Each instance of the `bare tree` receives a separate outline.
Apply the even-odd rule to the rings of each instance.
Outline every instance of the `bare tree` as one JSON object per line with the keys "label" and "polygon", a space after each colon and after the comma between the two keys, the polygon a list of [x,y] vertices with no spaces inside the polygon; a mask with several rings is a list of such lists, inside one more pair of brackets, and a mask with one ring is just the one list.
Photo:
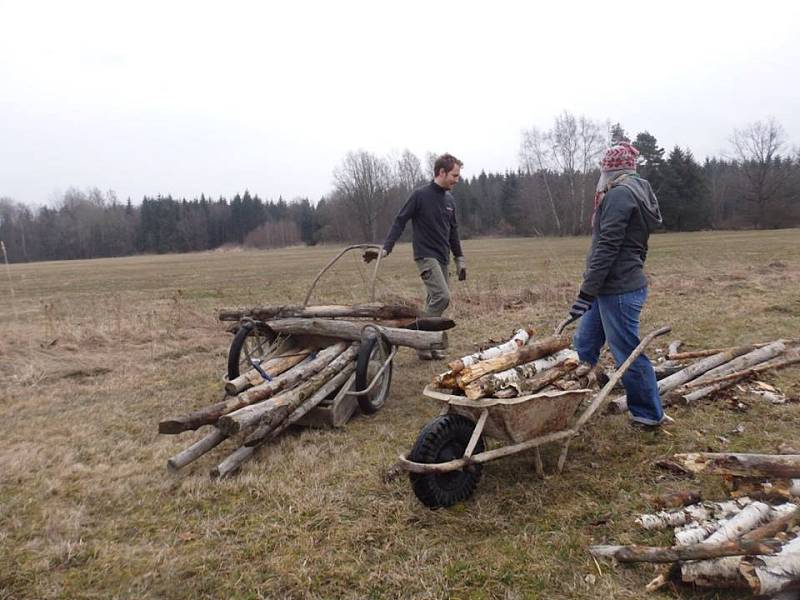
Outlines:
{"label": "bare tree", "polygon": [[391,170],[387,162],[374,154],[361,150],[348,153],[342,163],[334,172],[335,192],[350,210],[353,220],[358,224],[362,238],[367,241],[377,240],[377,229],[378,217],[391,183]]}
{"label": "bare tree", "polygon": [[395,182],[406,194],[409,193],[422,183],[426,179],[422,169],[422,164],[419,158],[409,150],[407,148],[396,161],[394,171]]}
{"label": "bare tree", "polygon": [[781,170],[779,153],[786,143],[786,135],[782,126],[772,117],[765,122],[757,121],[740,130],[735,130],[730,140],[733,158],[739,165],[747,187],[747,198],[756,205],[756,228],[763,228],[768,205],[779,198],[785,184],[785,179]]}
{"label": "bare tree", "polygon": [[520,150],[520,159],[523,170],[530,176],[540,173],[545,188],[557,235],[561,235],[561,222],[556,208],[556,204],[548,177],[551,161],[548,150],[549,142],[549,133],[543,132],[535,127],[522,132],[522,140]]}

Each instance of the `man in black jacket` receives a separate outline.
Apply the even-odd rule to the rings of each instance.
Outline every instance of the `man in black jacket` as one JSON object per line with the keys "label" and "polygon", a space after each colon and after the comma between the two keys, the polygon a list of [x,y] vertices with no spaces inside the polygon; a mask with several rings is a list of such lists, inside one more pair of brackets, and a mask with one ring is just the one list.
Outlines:
{"label": "man in black jacket", "polygon": [[[636,174],[637,149],[627,143],[621,143],[607,150],[601,161],[601,177],[598,185],[592,222],[592,240],[578,297],[569,312],[571,317],[581,319],[573,342],[581,360],[592,365],[597,364],[602,346],[607,341],[617,364],[622,364],[639,343],[639,318],[647,296],[647,281],[643,268],[647,253],[649,234],[662,223],[658,202],[649,183]],[[656,428],[664,419],[655,373],[648,358],[642,353],[634,362],[623,377],[632,424]]]}
{"label": "man in black jacket", "polygon": [[[443,154],[437,158],[434,164],[434,179],[428,184],[415,190],[397,215],[383,245],[383,256],[388,255],[403,232],[409,219],[412,221],[413,233],[412,243],[414,259],[427,293],[424,310],[425,316],[440,316],[449,305],[450,299],[448,271],[449,257],[451,250],[454,257],[459,281],[466,280],[466,266],[459,237],[454,198],[450,191],[460,179],[460,169],[463,163],[450,154]],[[421,359],[444,358],[443,351],[421,352],[417,353]],[[375,254],[365,253],[365,260],[370,260]]]}

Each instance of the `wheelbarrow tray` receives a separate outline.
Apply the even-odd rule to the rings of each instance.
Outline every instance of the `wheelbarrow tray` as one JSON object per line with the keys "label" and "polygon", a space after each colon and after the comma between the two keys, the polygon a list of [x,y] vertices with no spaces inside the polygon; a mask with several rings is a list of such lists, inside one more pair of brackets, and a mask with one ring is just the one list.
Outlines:
{"label": "wheelbarrow tray", "polygon": [[488,436],[507,443],[520,443],[542,435],[566,429],[580,404],[592,394],[592,390],[582,389],[563,391],[550,391],[504,399],[490,397],[477,400],[473,400],[427,385],[422,394],[445,403],[449,406],[448,412],[461,414],[477,422],[482,412],[488,409],[483,431]]}

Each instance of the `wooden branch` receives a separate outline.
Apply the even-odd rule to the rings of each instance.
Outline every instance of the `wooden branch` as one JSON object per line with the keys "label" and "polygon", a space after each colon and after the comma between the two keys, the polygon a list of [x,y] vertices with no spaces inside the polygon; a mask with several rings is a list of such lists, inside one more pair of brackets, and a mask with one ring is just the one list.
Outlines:
{"label": "wooden branch", "polygon": [[[246,406],[221,417],[216,426],[229,435],[237,433],[248,427],[257,426],[260,420],[272,410],[282,406],[290,399],[295,398],[297,394],[305,394],[310,388],[310,382],[318,383],[317,388],[328,378],[343,368],[346,363],[354,359],[356,350],[355,346],[348,348],[344,342],[335,345],[336,352],[328,356],[326,362],[313,371],[308,370],[296,379],[295,383],[303,382],[295,388],[291,388],[262,402],[252,403]],[[317,376],[325,373],[325,379],[321,379]],[[331,372],[333,366],[336,372]]]}
{"label": "wooden branch", "polygon": [[[295,334],[318,335],[352,341],[360,341],[364,333],[364,329],[366,324],[343,320],[308,319],[298,318],[287,318],[287,319],[267,321],[266,325],[277,332],[287,334]],[[447,347],[447,334],[443,331],[419,331],[371,325],[378,328],[391,344],[410,347],[421,350],[436,349],[443,349]]]}
{"label": "wooden branch", "polygon": [[502,344],[472,354],[453,361],[448,364],[448,368],[452,371],[456,373],[469,366],[481,361],[496,357],[502,354],[516,350],[525,345],[533,334],[533,329],[529,327],[517,330],[510,340]]}
{"label": "wooden branch", "polygon": [[[263,362],[260,366],[261,370],[268,374],[270,378],[274,378],[303,361],[314,350],[311,348],[301,348],[288,350],[275,357]],[[225,383],[225,391],[230,395],[235,395],[246,389],[260,384],[265,381],[260,372],[253,368],[234,379]]]}
{"label": "wooden branch", "polygon": [[786,455],[752,454],[720,453],[688,453],[674,455],[674,459],[693,472],[714,475],[726,475],[742,477],[761,477],[800,478],[800,454]]}
{"label": "wooden branch", "polygon": [[492,358],[478,362],[471,366],[466,367],[457,373],[456,378],[460,388],[464,389],[470,383],[488,374],[503,371],[522,364],[531,362],[535,360],[555,353],[568,347],[571,340],[571,336],[551,336],[519,348],[513,351],[504,353]]}
{"label": "wooden branch", "polygon": [[218,445],[228,437],[219,430],[215,428],[210,433],[168,460],[167,465],[169,471],[175,472],[192,462]]}
{"label": "wooden branch", "polygon": [[386,327],[392,327],[412,330],[425,331],[445,331],[453,328],[457,325],[454,320],[443,317],[418,317],[411,319],[382,319],[374,322],[377,324]]}
{"label": "wooden branch", "polygon": [[620,562],[642,562],[667,563],[676,561],[699,560],[730,556],[752,555],[756,554],[767,555],[775,553],[782,546],[778,540],[730,540],[719,543],[702,543],[685,546],[659,547],[635,545],[600,545],[590,546],[589,553],[596,557],[612,558]]}
{"label": "wooden branch", "polygon": [[[737,347],[727,347],[725,348],[719,348],[702,350],[679,353],[670,353],[666,356],[668,360],[685,360],[705,357],[732,350]],[[761,343],[753,344],[753,349],[761,348],[774,342],[765,342]],[[797,339],[790,339],[788,340],[777,340],[787,344],[796,343]]]}
{"label": "wooden branch", "polygon": [[702,499],[701,489],[691,489],[665,493],[657,495],[646,495],[646,498],[656,507],[661,509],[670,508],[677,508],[699,503]]}
{"label": "wooden branch", "polygon": [[247,317],[257,320],[266,321],[274,319],[297,318],[359,318],[390,319],[409,319],[423,316],[417,308],[403,305],[390,305],[379,303],[367,303],[350,306],[344,305],[325,305],[304,307],[300,305],[282,305],[264,306],[245,309],[224,309],[219,311],[219,321],[237,321]]}
{"label": "wooden branch", "polygon": [[790,502],[774,508],[772,512],[773,519],[757,528],[750,531],[741,537],[742,539],[749,540],[756,540],[770,538],[775,536],[780,532],[791,529],[794,525],[800,522],[800,507]]}
{"label": "wooden branch", "polygon": [[535,393],[575,369],[579,365],[577,355],[574,351],[564,349],[550,356],[527,363],[502,372],[487,375],[467,385],[464,390],[467,398],[473,400],[492,395],[505,388],[513,388],[517,394],[530,394]]}
{"label": "wooden branch", "polygon": [[245,446],[241,446],[214,468],[210,472],[211,477],[216,478],[225,478],[237,472],[243,463],[254,455],[256,448]]}
{"label": "wooden branch", "polygon": [[291,386],[324,368],[328,363],[345,349],[347,345],[343,342],[324,349],[313,359],[308,359],[278,376],[270,382],[265,382],[235,396],[188,414],[164,420],[159,423],[159,433],[170,434],[176,434],[184,431],[196,429],[204,425],[216,423],[222,416],[250,405],[259,402],[280,391]]}
{"label": "wooden branch", "polygon": [[[354,361],[358,351],[358,344],[354,344],[319,373],[297,387],[256,406],[250,407],[253,414],[247,415],[247,419],[241,418],[237,419],[237,424],[240,430],[252,424],[258,424],[257,429],[244,441],[247,446],[258,445],[270,433],[274,430],[299,407],[308,400],[315,399],[315,394],[331,380],[341,375],[341,379],[336,386],[328,390],[317,400],[317,404],[330,393],[339,387],[355,369]],[[224,429],[227,424],[227,420],[220,425]]]}
{"label": "wooden branch", "polygon": [[355,364],[353,363],[346,367],[338,374],[319,389],[312,397],[297,408],[268,435],[269,439],[274,439],[287,428],[299,420],[328,397],[332,393],[348,383],[355,369]]}
{"label": "wooden branch", "polygon": [[667,358],[669,360],[674,360],[674,355],[677,354],[680,347],[683,343],[681,340],[674,340],[668,345]]}
{"label": "wooden branch", "polygon": [[[736,348],[719,353],[694,363],[682,370],[658,381],[658,390],[660,394],[664,394],[697,377],[718,366],[729,362],[737,357],[752,351],[754,346],[750,345]],[[623,412],[627,410],[627,406],[626,395],[614,399],[611,404],[616,412]]]}

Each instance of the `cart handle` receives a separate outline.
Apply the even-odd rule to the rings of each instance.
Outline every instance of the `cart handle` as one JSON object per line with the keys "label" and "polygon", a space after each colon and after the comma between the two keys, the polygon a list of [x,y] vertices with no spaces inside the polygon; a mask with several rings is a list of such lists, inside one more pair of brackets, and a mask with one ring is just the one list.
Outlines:
{"label": "cart handle", "polygon": [[346,247],[327,263],[314,279],[305,297],[303,304],[303,308],[307,307],[313,292],[317,284],[324,274],[346,253],[353,250],[358,250],[375,249],[379,250],[369,286],[370,290],[369,301],[374,303],[375,293],[375,286],[377,278],[377,274],[380,266],[382,256],[382,246],[375,244],[357,244]]}

